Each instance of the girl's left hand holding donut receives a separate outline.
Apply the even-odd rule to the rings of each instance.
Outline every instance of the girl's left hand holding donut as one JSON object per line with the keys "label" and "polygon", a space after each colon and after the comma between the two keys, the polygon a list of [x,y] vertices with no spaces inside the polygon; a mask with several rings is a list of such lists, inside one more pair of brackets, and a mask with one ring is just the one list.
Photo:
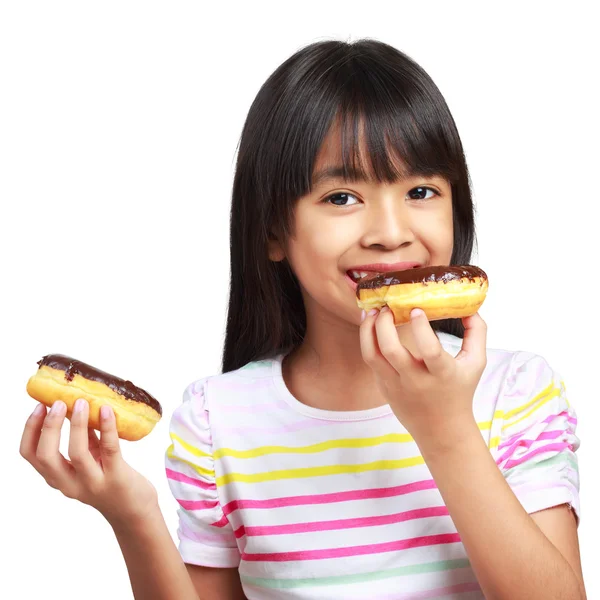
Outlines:
{"label": "girl's left hand holding donut", "polygon": [[57,400],[47,414],[45,405],[40,403],[26,422],[20,446],[20,453],[42,476],[50,486],[61,491],[64,495],[94,507],[106,518],[113,527],[124,525],[143,518],[159,506],[156,489],[149,481],[125,462],[121,454],[115,416],[110,406],[102,406],[101,416],[107,408],[108,416],[100,420],[100,439],[94,430],[88,427],[89,406],[87,401],[80,399],[81,410],[73,412],[70,422],[70,433],[68,449],[69,461],[59,451],[61,430],[66,414],[66,404]]}
{"label": "girl's left hand holding donut", "polygon": [[464,430],[463,425],[476,425],[473,409],[473,399],[476,388],[486,365],[486,340],[487,326],[478,313],[462,319],[465,329],[462,347],[456,358],[449,354],[442,346],[424,313],[416,309],[412,311],[410,325],[418,352],[422,358],[418,359],[400,342],[395,326],[392,312],[386,306],[380,311],[371,311],[362,322],[360,329],[360,340],[363,359],[375,372],[378,384],[397,418],[413,437],[418,445],[453,443],[447,436],[460,435]]}

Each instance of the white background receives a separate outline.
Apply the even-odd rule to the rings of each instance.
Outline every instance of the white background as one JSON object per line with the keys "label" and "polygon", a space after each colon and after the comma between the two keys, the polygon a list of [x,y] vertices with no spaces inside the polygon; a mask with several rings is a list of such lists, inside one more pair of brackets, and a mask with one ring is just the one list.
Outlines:
{"label": "white background", "polygon": [[[4,2],[0,9],[0,114],[1,284],[2,446],[2,515],[3,589],[18,589],[16,597],[77,599],[132,598],[126,568],[110,528],[95,510],[67,499],[51,487],[17,454],[22,428],[36,402],[25,394],[25,384],[42,354],[65,353],[132,380],[160,399],[166,415],[147,439],[121,445],[127,461],[156,485],[167,522],[175,540],[177,507],[165,480],[163,458],[168,443],[168,420],[189,381],[219,372],[228,285],[228,212],[236,147],[249,105],[266,77],[295,50],[316,40],[373,37],[396,46],[422,64],[440,88],[456,120],[465,148],[478,210],[479,257],[473,259],[489,273],[491,290],[481,312],[489,327],[488,346],[529,350],[543,355],[562,374],[579,419],[582,520],[579,532],[588,597],[600,597],[600,577],[595,561],[600,495],[595,462],[600,444],[591,424],[598,421],[598,213],[598,39],[590,3],[533,3],[395,2],[226,3],[216,8],[200,2]],[[67,424],[61,446],[66,453]]]}

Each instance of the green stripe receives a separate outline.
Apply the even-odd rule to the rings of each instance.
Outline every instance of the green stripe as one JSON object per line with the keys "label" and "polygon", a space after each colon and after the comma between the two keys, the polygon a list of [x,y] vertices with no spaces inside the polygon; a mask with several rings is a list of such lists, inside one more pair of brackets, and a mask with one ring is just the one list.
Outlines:
{"label": "green stripe", "polygon": [[515,466],[503,472],[506,477],[511,475],[515,471],[523,471],[540,467],[551,467],[566,462],[570,464],[574,470],[578,471],[578,463],[576,457],[570,454],[562,452],[550,458],[538,461],[532,460],[526,462]]}
{"label": "green stripe", "polygon": [[293,579],[277,579],[250,577],[240,574],[243,582],[261,587],[282,589],[319,586],[327,586],[366,582],[402,576],[450,570],[470,567],[469,559],[456,559],[458,560],[441,561],[395,568],[396,569],[355,574],[315,578]]}
{"label": "green stripe", "polygon": [[257,369],[269,366],[269,363],[272,363],[272,360],[268,359],[264,359],[266,360],[254,361],[250,362],[240,368],[239,370],[250,370]]}

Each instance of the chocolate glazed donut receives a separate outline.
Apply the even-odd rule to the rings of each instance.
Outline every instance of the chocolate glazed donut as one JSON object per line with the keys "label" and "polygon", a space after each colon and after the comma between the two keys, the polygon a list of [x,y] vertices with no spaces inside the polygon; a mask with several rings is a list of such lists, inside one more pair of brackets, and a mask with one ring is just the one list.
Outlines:
{"label": "chocolate glazed donut", "polygon": [[131,382],[112,375],[85,363],[61,354],[48,354],[38,361],[38,370],[29,380],[26,388],[29,395],[40,402],[50,407],[59,399],[67,404],[67,417],[71,418],[74,404],[79,397],[89,402],[89,427],[100,430],[100,407],[105,404],[111,405],[115,414],[117,429],[120,438],[132,441],[138,440],[150,433],[162,415],[162,408],[158,401],[148,393]]}
{"label": "chocolate glazed donut", "polygon": [[378,274],[373,277],[361,280],[358,284],[356,292],[358,306],[366,311],[387,305],[393,311],[395,324],[399,325],[410,322],[410,313],[412,309],[419,308],[423,310],[430,321],[449,318],[463,318],[476,313],[484,301],[488,288],[488,279],[486,273],[480,268],[470,265],[432,266]]}

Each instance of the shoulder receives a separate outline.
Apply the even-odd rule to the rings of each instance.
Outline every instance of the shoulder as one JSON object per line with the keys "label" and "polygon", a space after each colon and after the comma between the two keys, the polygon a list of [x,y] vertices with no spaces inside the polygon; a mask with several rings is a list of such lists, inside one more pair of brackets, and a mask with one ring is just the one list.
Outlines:
{"label": "shoulder", "polygon": [[[541,355],[525,350],[516,350],[486,347],[487,364],[479,383],[475,401],[483,404],[491,405],[497,418],[499,409],[505,416],[537,398],[548,402],[554,398],[561,397],[563,403],[568,404],[564,392],[564,384],[561,374]],[[445,349],[454,356],[460,351],[463,339],[441,332],[440,340]]]}
{"label": "shoulder", "polygon": [[[530,353],[514,350],[490,347],[486,347],[486,354],[487,364],[481,379],[481,384],[484,385],[488,392],[488,396],[491,389],[495,387],[498,394],[502,393],[502,389],[505,385],[514,370],[519,368],[520,363],[536,355]],[[443,332],[438,332],[437,334],[444,349],[453,356],[457,355],[462,348],[463,339]]]}
{"label": "shoulder", "polygon": [[238,369],[230,372],[201,377],[194,380],[186,386],[183,392],[183,401],[181,406],[188,406],[190,410],[198,414],[210,412],[221,407],[231,405],[238,406],[250,401],[252,396],[261,389],[266,390],[273,377],[274,366],[279,357],[250,362]]}
{"label": "shoulder", "polygon": [[[487,366],[484,374],[488,377],[492,374],[502,378],[510,386],[514,385],[518,378],[519,383],[551,377],[556,373],[544,357],[532,352],[521,350],[516,350],[486,347]],[[438,332],[438,336],[445,350],[454,356],[460,351],[463,342],[461,338],[442,332]]]}
{"label": "shoulder", "polygon": [[183,398],[173,411],[169,423],[169,430],[171,438],[192,447],[203,448],[202,452],[208,453],[214,440],[215,426],[230,425],[234,422],[247,420],[255,411],[257,390],[266,389],[265,382],[271,381],[274,364],[274,359],[252,362],[237,370],[230,372],[197,378],[187,385],[183,391]]}

